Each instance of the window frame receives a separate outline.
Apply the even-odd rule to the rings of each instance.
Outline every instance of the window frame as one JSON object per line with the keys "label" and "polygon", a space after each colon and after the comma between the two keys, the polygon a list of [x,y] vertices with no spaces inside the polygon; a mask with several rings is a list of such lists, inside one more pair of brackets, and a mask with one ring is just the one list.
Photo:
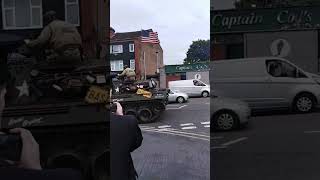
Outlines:
{"label": "window frame", "polygon": [[135,44],[134,43],[130,43],[129,46],[129,52],[135,52]]}
{"label": "window frame", "polygon": [[[43,0],[40,0],[40,5],[32,5],[32,0],[27,0],[29,1],[30,17],[30,24],[32,24],[28,27],[17,27],[16,24],[16,5],[15,1],[17,0],[7,0],[10,1],[14,1],[14,7],[10,7],[10,8],[4,6],[4,1],[6,0],[1,0],[2,20],[2,26],[3,30],[12,30],[29,29],[38,29],[43,28],[43,19],[42,15],[43,13]],[[32,9],[34,8],[39,8],[40,10],[40,25],[33,25],[33,20],[32,15],[33,17],[33,13]],[[8,10],[12,10],[13,12],[13,22],[14,26],[10,27],[9,27],[5,24],[7,23],[6,20],[5,11]]]}
{"label": "window frame", "polygon": [[[266,69],[268,74],[273,77],[278,78],[300,78],[297,76],[299,71],[300,71],[297,67],[292,64],[285,61],[284,61],[277,59],[270,59],[266,61]],[[281,75],[279,76],[275,76],[270,73],[269,64],[270,62],[274,62],[278,64],[280,64],[281,71]],[[284,75],[284,71],[285,71],[289,70],[287,68],[283,68],[286,66],[290,66],[294,68],[295,70],[295,75],[294,77],[290,76],[289,77],[287,71]]]}
{"label": "window frame", "polygon": [[[77,2],[68,2],[68,0],[64,0],[65,10],[65,21],[75,26],[80,26],[81,19],[80,18],[80,5],[79,0],[74,0]],[[78,17],[78,23],[76,24],[69,22],[67,18],[68,17],[68,13],[67,8],[68,5],[77,5],[78,9],[78,15],[77,13]]]}
{"label": "window frame", "polygon": [[[123,45],[120,44],[120,45],[112,45],[112,54],[122,54],[123,52]],[[116,46],[122,47],[119,49],[121,49],[120,52],[116,52],[115,53],[114,48]]]}
{"label": "window frame", "polygon": [[[112,72],[123,71],[123,65],[124,67],[123,60],[111,60],[110,63],[110,67]],[[117,69],[116,67],[118,66],[120,68]],[[117,65],[118,62],[120,64]]]}
{"label": "window frame", "polygon": [[[129,62],[130,68],[134,70],[136,69],[136,67],[135,64],[136,66],[135,59],[130,59]],[[132,68],[132,66],[130,65],[134,64],[134,68]]]}

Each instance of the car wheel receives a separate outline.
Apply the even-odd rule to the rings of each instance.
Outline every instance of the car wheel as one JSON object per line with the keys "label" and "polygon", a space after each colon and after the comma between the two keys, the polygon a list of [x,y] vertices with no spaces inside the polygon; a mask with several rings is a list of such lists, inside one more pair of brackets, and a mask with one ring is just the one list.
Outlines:
{"label": "car wheel", "polygon": [[209,92],[205,91],[203,92],[202,93],[202,97],[208,97],[209,96]]}
{"label": "car wheel", "polygon": [[180,97],[182,96],[178,97],[176,101],[179,103],[184,103],[185,101],[184,97]]}
{"label": "car wheel", "polygon": [[314,109],[315,105],[315,99],[312,95],[305,93],[306,94],[302,94],[296,97],[293,104],[294,107],[293,107],[296,112],[302,113],[306,113],[310,112]]}
{"label": "car wheel", "polygon": [[227,131],[230,130],[237,128],[239,125],[239,120],[237,115],[232,111],[221,111],[223,112],[219,112],[214,116],[213,120],[214,126],[215,129]]}

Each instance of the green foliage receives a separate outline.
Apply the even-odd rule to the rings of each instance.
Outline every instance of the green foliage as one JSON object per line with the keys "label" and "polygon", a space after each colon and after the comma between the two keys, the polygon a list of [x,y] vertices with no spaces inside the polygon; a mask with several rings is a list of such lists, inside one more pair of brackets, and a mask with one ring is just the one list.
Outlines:
{"label": "green foliage", "polygon": [[210,60],[210,40],[199,40],[195,41],[192,41],[194,42],[190,45],[189,49],[186,54],[187,56],[184,60],[184,64],[190,64],[197,63],[206,62]]}

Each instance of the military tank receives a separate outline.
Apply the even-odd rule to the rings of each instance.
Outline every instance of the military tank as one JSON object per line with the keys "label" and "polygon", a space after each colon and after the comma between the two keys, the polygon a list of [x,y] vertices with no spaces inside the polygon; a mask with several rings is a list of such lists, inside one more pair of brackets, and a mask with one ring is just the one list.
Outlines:
{"label": "military tank", "polygon": [[124,81],[116,77],[116,75],[112,75],[112,101],[118,101],[123,107],[125,115],[132,115],[137,117],[139,123],[150,123],[156,121],[160,116],[163,111],[165,111],[168,100],[168,93],[166,89],[162,89],[156,88],[157,84],[155,80],[152,79],[143,81],[137,81],[125,83]]}
{"label": "military tank", "polygon": [[[74,168],[80,170],[83,174],[86,180],[104,180],[110,178],[110,172],[108,163],[109,159],[109,128],[108,109],[106,109],[104,102],[109,98],[108,83],[106,79],[106,74],[107,64],[105,60],[97,59],[93,59],[83,60],[80,64],[64,66],[49,64],[32,56],[20,55],[26,53],[11,53],[15,49],[19,49],[23,42],[17,38],[4,42],[0,42],[1,56],[1,60],[6,62],[9,70],[12,76],[7,90],[6,107],[3,113],[3,117],[0,121],[0,129],[6,129],[18,127],[22,127],[30,130],[39,144],[41,157],[41,163],[43,167],[47,169],[54,168]],[[7,48],[9,43],[11,48]]]}

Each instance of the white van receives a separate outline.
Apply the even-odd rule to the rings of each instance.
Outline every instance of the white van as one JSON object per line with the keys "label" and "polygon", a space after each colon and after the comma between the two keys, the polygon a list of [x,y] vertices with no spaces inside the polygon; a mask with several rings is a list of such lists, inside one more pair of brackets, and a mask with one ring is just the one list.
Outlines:
{"label": "white van", "polygon": [[285,59],[276,57],[261,57],[259,58],[252,58],[228,60],[220,60],[211,63],[212,71],[210,74],[210,83],[216,95],[221,96],[235,98],[246,101],[253,110],[261,109],[262,110],[268,109],[291,108],[299,112],[309,112],[313,110],[316,105],[320,102],[320,76],[306,72],[292,63]]}
{"label": "white van", "polygon": [[208,97],[210,94],[210,86],[206,84],[199,80],[195,79],[190,79],[192,80],[185,80],[169,81],[168,84],[170,90],[175,91],[177,90],[185,93],[189,95],[187,96],[197,96]]}

